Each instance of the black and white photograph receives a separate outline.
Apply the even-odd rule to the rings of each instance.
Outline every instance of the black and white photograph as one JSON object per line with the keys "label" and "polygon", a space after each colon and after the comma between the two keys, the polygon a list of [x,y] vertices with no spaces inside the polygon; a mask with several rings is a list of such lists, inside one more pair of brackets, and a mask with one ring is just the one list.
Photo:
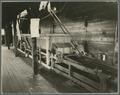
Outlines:
{"label": "black and white photograph", "polygon": [[32,94],[36,93],[41,94],[67,94],[65,93],[73,94],[83,94],[87,93],[92,94],[94,93],[99,94],[107,93],[112,95],[119,92],[119,60],[118,56],[119,52],[118,29],[118,4],[117,0],[98,0],[60,1],[36,1],[38,2],[30,1],[19,2],[15,1],[2,1],[2,9],[1,15],[2,19],[1,32],[1,79],[1,94],[10,93],[25,93]]}

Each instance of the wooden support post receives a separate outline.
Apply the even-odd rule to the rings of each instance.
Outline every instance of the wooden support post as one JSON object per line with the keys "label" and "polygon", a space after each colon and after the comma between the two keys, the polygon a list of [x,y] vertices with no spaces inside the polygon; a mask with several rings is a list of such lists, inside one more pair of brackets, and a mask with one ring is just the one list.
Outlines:
{"label": "wooden support post", "polygon": [[102,92],[106,92],[107,90],[107,76],[101,72],[99,72],[98,75],[100,79],[100,87],[99,91]]}
{"label": "wooden support post", "polygon": [[12,23],[12,40],[13,38],[12,42],[12,46],[14,46],[14,30],[13,21]]}
{"label": "wooden support post", "polygon": [[71,77],[71,65],[69,63],[68,67],[69,65],[69,77]]}
{"label": "wooden support post", "polygon": [[38,71],[39,66],[37,65],[39,65],[38,61],[37,50],[37,40],[34,36],[34,38],[32,38],[32,51],[33,61],[33,65],[34,75],[38,75],[39,73],[39,69]]}
{"label": "wooden support post", "polygon": [[46,39],[46,60],[47,66],[49,66],[50,60],[50,56],[49,51],[50,45],[49,41],[50,43],[49,39],[50,40],[48,36]]}
{"label": "wooden support post", "polygon": [[5,30],[5,46],[7,46],[7,41],[6,32],[6,28]]}
{"label": "wooden support post", "polygon": [[16,19],[14,19],[13,22],[14,34],[14,48],[16,58],[18,56],[17,45],[17,40],[18,42],[17,38],[17,34],[16,25]]}
{"label": "wooden support post", "polygon": [[39,46],[39,62],[41,65],[41,48]]}
{"label": "wooden support post", "polygon": [[51,60],[50,58],[51,65],[51,69],[53,69],[55,64],[54,57],[52,53],[51,56]]}

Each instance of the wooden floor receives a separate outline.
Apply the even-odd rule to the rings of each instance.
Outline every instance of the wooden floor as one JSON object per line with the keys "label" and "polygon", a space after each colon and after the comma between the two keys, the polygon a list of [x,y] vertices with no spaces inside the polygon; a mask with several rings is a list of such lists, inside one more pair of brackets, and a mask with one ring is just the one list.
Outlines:
{"label": "wooden floor", "polygon": [[40,79],[39,81],[35,81],[33,78],[33,72],[32,67],[31,65],[27,65],[31,62],[29,59],[29,62],[25,60],[27,59],[23,57],[15,57],[13,50],[8,50],[7,47],[3,46],[2,47],[2,70],[3,68],[2,75],[2,85],[3,93],[32,93],[36,92],[43,93],[77,93],[88,92],[83,88],[79,86],[78,86],[69,80],[60,75],[56,74],[57,73],[50,72],[44,69],[40,71]]}

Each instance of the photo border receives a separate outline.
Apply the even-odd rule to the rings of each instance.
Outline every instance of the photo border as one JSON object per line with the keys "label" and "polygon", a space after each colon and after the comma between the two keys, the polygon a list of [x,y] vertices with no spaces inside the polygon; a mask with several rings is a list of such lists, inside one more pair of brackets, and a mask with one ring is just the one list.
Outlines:
{"label": "photo border", "polygon": [[[118,6],[118,24],[117,22],[118,26],[118,42],[120,46],[120,41],[119,43],[120,37],[120,0],[49,0],[47,1],[60,2],[117,2]],[[54,95],[58,94],[59,95],[59,94],[62,95],[98,95],[96,94],[103,95],[120,95],[120,91],[119,84],[120,86],[119,79],[120,74],[119,71],[120,66],[119,62],[120,58],[119,53],[120,55],[120,48],[119,50],[120,47],[118,46],[119,47],[118,50],[118,92],[114,93],[46,93],[45,95],[51,94]],[[0,29],[2,29],[2,3],[7,2],[39,2],[43,0],[1,0],[0,3]],[[14,94],[17,95],[15,94],[20,95],[25,95],[30,93],[2,93],[2,62],[1,58],[2,54],[1,56],[2,50],[1,52],[1,47],[0,45],[0,62],[1,63],[0,66],[0,80],[1,78],[0,83],[0,93],[5,95],[9,95],[7,94],[12,95]],[[32,95],[37,94],[42,95],[44,94],[38,93],[33,93]],[[0,40],[0,44],[1,45],[3,45],[2,44]],[[0,34],[0,39],[1,37],[1,32]]]}

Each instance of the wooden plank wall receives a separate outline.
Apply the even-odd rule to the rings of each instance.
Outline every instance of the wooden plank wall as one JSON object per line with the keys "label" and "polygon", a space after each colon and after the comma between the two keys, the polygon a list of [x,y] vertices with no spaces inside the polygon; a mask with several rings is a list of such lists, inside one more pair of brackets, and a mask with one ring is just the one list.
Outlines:
{"label": "wooden plank wall", "polygon": [[[88,24],[87,31],[88,29],[87,36],[86,35],[84,24],[84,20],[78,20],[80,19],[75,20],[71,20],[64,18],[60,18],[65,26],[66,26],[70,33],[77,33],[81,36],[77,37],[74,37],[74,39],[79,41],[80,44],[81,42],[82,44],[83,40],[87,40],[88,41],[89,51],[95,55],[95,54],[99,52],[103,52],[107,53],[108,56],[109,54],[109,62],[113,62],[114,55],[115,41],[116,24],[118,22],[111,20],[96,20],[96,19],[88,21]],[[52,27],[51,23],[47,22],[46,23],[42,23],[41,26],[41,33],[51,33],[52,29]],[[70,38],[68,37],[53,37],[52,40],[52,42],[56,42],[54,43],[61,42],[69,42],[70,40]],[[56,24],[56,27],[54,28],[54,32],[60,34],[58,33],[63,33],[59,26],[59,25]],[[44,45],[44,41],[43,40],[42,45]]]}

